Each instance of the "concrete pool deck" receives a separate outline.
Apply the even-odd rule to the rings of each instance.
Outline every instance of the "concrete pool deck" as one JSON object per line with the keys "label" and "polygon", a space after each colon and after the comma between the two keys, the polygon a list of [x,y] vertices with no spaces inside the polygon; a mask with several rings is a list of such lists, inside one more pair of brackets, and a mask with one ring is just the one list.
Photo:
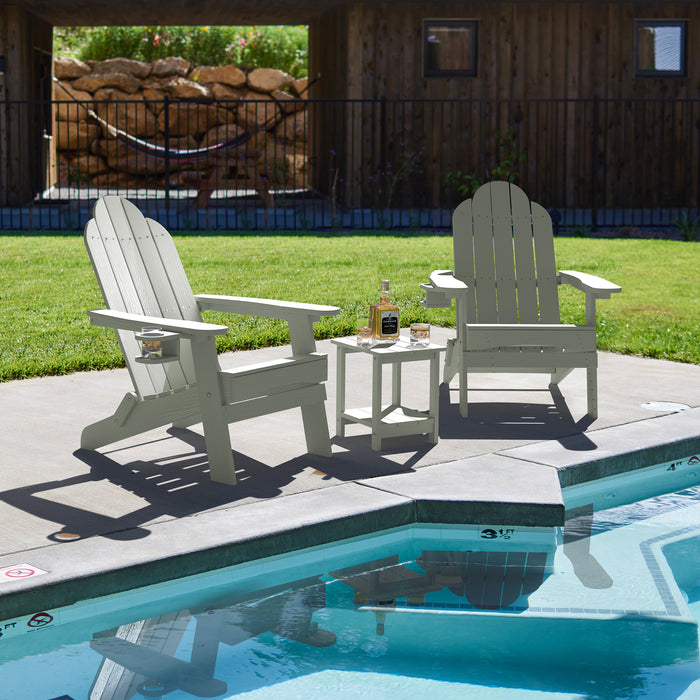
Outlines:
{"label": "concrete pool deck", "polygon": [[[0,383],[3,469],[0,473],[0,570],[25,564],[37,572],[25,578],[4,577],[0,583],[0,620],[187,574],[415,522],[469,523],[520,526],[554,526],[564,521],[561,487],[700,454],[700,366],[603,353],[599,355],[599,420],[585,421],[585,374],[578,369],[561,384],[561,394],[548,391],[546,376],[475,375],[470,383],[470,418],[458,415],[456,387],[441,387],[439,443],[433,446],[423,435],[386,439],[381,452],[372,452],[367,428],[349,425],[346,438],[335,437],[335,348],[330,341],[320,341],[317,348],[330,356],[327,410],[333,445],[332,458],[307,455],[299,411],[288,411],[230,426],[240,484],[230,487],[209,481],[201,431],[160,429],[96,452],[79,450],[80,432],[85,425],[110,415],[131,385],[126,369]],[[348,358],[348,406],[369,404],[371,362],[363,355]],[[404,402],[413,408],[426,409],[428,363],[418,362],[404,368]],[[224,368],[285,355],[287,347],[221,355]],[[447,329],[433,328],[433,339],[442,344],[451,333]],[[80,537],[65,542],[67,532]],[[673,404],[690,407],[678,412]]]}

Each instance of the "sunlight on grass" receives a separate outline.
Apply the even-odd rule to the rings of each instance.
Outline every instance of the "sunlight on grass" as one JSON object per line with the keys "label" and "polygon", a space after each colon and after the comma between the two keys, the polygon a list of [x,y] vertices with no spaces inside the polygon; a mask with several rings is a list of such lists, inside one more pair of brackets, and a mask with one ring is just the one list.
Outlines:
{"label": "sunlight on grass", "polygon": [[[402,326],[421,319],[437,325],[454,325],[454,310],[425,309],[419,305],[424,295],[418,284],[427,280],[431,270],[452,268],[452,242],[450,236],[413,233],[395,236],[375,233],[280,235],[234,233],[229,235],[175,235],[175,239],[194,292],[275,298],[340,306],[341,315],[324,319],[314,327],[318,339],[353,333],[356,315],[366,314],[368,305],[376,300],[380,279],[390,279],[392,296],[402,309]],[[0,380],[122,366],[123,362],[114,333],[90,326],[85,311],[104,305],[80,235],[4,235],[0,238],[1,301],[3,312],[0,318]],[[556,244],[559,269],[575,269],[604,277],[622,286],[623,292],[598,303],[598,346],[603,350],[700,364],[700,245],[685,242],[630,239],[557,238]],[[289,342],[285,324],[272,320],[207,313],[205,319],[228,325],[231,333],[218,340],[220,350],[246,349]],[[563,288],[560,297],[563,322],[582,322],[584,317],[583,294],[570,288]]]}

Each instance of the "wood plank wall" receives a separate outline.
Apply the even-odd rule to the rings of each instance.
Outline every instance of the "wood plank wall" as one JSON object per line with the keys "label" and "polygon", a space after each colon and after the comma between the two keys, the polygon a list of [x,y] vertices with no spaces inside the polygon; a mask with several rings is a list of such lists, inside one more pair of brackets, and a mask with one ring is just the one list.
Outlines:
{"label": "wood plank wall", "polygon": [[[518,179],[533,197],[558,205],[586,205],[594,196],[600,206],[618,206],[620,202],[649,199],[698,205],[700,181],[692,185],[693,196],[687,194],[689,171],[696,182],[700,178],[690,162],[658,166],[660,144],[688,155],[683,142],[699,147],[700,135],[687,116],[658,109],[602,104],[596,123],[592,105],[568,104],[517,105],[518,100],[591,100],[596,94],[602,99],[635,99],[700,98],[700,64],[693,52],[700,44],[700,2],[624,2],[484,1],[472,2],[363,2],[332,10],[313,26],[310,38],[311,63],[321,75],[313,96],[322,98],[379,99],[473,100],[431,113],[428,108],[402,106],[400,116],[391,111],[385,137],[377,133],[378,116],[347,117],[345,181],[358,180],[360,171],[379,173],[384,165],[376,147],[392,137],[387,158],[396,166],[397,142],[411,137],[425,145],[423,191],[430,202],[444,201],[444,174],[455,167],[481,175],[489,171],[484,154],[497,159],[499,139],[514,125],[518,128],[517,145],[526,156]],[[474,77],[423,77],[423,19],[478,19],[478,74]],[[635,77],[635,19],[687,19],[687,76],[679,78]],[[330,131],[318,136],[317,151],[323,163],[323,153],[329,149]],[[511,100],[510,104],[493,104],[497,100]]]}
{"label": "wood plank wall", "polygon": [[50,67],[50,57],[52,49],[52,27],[15,6],[0,6],[0,56],[4,57],[5,71],[0,76],[0,99],[9,101],[7,107],[0,110],[0,205],[19,205],[31,200],[39,189],[45,184],[48,153],[47,142],[42,137],[43,128],[38,106],[21,105],[17,102],[50,98],[50,93],[39,95],[40,85],[46,86],[49,76],[41,80],[38,74],[41,63]]}
{"label": "wood plank wall", "polygon": [[[476,99],[533,98],[591,98],[596,92],[602,97],[700,97],[700,61],[693,59],[692,50],[700,44],[700,3],[696,2],[548,2],[403,2],[357,3],[332,11],[317,22],[309,42],[315,70],[323,74],[315,96],[350,98],[470,98]],[[429,18],[478,19],[478,75],[474,77],[422,77],[423,20]],[[688,75],[684,78],[635,78],[635,19],[665,19],[688,19]]]}

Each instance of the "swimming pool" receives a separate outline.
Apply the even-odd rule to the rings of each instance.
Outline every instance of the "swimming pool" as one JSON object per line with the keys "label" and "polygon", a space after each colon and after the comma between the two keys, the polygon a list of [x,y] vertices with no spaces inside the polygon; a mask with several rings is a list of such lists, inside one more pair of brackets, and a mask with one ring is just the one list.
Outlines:
{"label": "swimming pool", "polygon": [[[678,487],[699,480],[690,459],[680,461],[565,490],[567,520],[565,528],[514,528],[501,525],[447,526],[416,525],[216,571],[0,623],[0,673],[2,697],[41,700],[63,697],[124,700],[130,697],[166,697],[317,698],[424,698],[436,693],[442,698],[566,699],[581,698],[700,698],[697,621],[700,617],[700,486]],[[678,490],[666,495],[647,497],[671,485]]]}

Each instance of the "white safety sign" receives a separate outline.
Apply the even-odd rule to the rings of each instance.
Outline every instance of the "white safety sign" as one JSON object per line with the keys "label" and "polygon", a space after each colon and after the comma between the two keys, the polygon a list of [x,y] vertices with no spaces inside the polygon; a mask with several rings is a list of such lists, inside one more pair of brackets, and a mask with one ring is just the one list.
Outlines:
{"label": "white safety sign", "polygon": [[2,568],[0,568],[0,583],[20,580],[40,575],[46,574],[47,572],[35,566],[26,563],[22,563]]}

